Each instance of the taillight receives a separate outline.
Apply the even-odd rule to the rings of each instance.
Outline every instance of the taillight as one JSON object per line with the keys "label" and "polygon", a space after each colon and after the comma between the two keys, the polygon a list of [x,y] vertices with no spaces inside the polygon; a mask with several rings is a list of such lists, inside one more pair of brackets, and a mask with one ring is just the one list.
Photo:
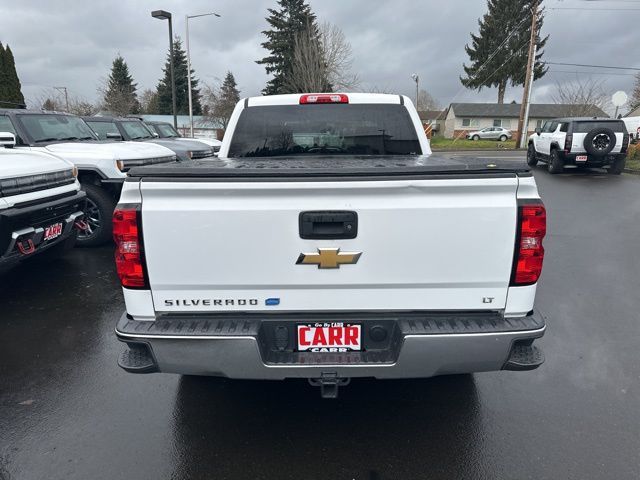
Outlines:
{"label": "taillight", "polygon": [[518,209],[518,226],[516,248],[511,285],[516,286],[530,285],[536,283],[540,276],[542,270],[544,254],[544,248],[542,244],[543,239],[546,233],[546,211],[542,202],[537,202],[520,205]]}
{"label": "taillight", "polygon": [[299,104],[315,104],[338,103],[349,103],[348,95],[344,94],[306,94],[300,96]]}
{"label": "taillight", "polygon": [[631,134],[627,134],[629,135],[623,135],[623,141],[621,151],[621,153],[626,153],[628,148]]}
{"label": "taillight", "polygon": [[571,134],[567,134],[565,138],[565,142],[564,149],[565,153],[569,153],[571,151],[572,143],[572,136]]}
{"label": "taillight", "polygon": [[119,276],[123,287],[132,288],[148,288],[148,284],[144,260],[140,215],[140,206],[123,204],[117,207],[114,212],[113,217],[113,237],[116,244],[115,257],[117,272]]}

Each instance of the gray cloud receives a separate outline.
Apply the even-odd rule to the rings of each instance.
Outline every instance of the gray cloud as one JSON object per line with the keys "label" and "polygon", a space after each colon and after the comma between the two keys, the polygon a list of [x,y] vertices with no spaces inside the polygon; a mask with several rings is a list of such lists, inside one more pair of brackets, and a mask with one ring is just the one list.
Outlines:
{"label": "gray cloud", "polygon": [[[67,86],[73,95],[95,100],[100,81],[108,75],[112,60],[118,52],[124,56],[140,89],[154,88],[160,77],[168,43],[167,24],[151,17],[150,10],[160,7],[174,14],[174,33],[184,37],[184,15],[217,11],[223,18],[205,17],[190,21],[192,62],[198,77],[207,84],[222,78],[227,70],[233,71],[244,95],[258,95],[267,78],[262,66],[254,63],[266,53],[260,48],[266,23],[267,8],[275,6],[275,0],[191,0],[187,2],[175,0],[151,1],[90,2],[77,0],[23,0],[0,4],[0,40],[13,48],[25,95],[32,99],[51,86]],[[422,85],[444,105],[452,101],[495,101],[497,93],[491,89],[478,92],[463,89],[458,79],[467,60],[464,50],[470,33],[477,31],[477,19],[485,13],[486,3],[482,0],[419,1],[399,0],[384,2],[377,0],[310,0],[320,21],[328,21],[340,26],[353,46],[354,70],[362,79],[364,89],[377,87],[413,96],[414,86],[410,73],[419,73]],[[613,11],[634,4],[609,1],[556,0],[544,2],[548,10],[543,31],[552,35],[547,45],[545,59],[559,62],[633,66],[638,44],[637,27],[640,11]],[[549,101],[555,81],[576,79],[575,71],[599,72],[580,75],[603,80],[607,91],[631,90],[634,76],[590,68],[554,66],[549,74],[534,85],[533,101]],[[522,88],[508,89],[506,101],[521,100]],[[585,8],[581,10],[551,10],[556,6]],[[588,11],[596,6],[610,10]]]}

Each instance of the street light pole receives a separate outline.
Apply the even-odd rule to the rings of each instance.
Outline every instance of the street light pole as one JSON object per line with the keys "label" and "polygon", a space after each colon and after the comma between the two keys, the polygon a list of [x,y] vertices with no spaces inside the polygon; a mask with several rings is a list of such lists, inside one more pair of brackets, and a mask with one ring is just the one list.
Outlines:
{"label": "street light pole", "polygon": [[194,18],[214,15],[212,16],[220,17],[220,15],[212,12],[212,13],[201,14],[197,15],[185,15],[186,34],[187,64],[188,98],[189,115],[190,127],[190,135],[192,139],[194,136],[194,130],[192,98],[191,77],[190,47],[189,34],[189,19]]}
{"label": "street light pole", "polygon": [[416,110],[418,109],[419,89],[419,78],[418,74],[414,73],[411,76],[411,78],[415,81],[416,85],[416,102],[415,106]]}
{"label": "street light pole", "polygon": [[151,11],[152,17],[163,20],[168,20],[169,30],[170,59],[170,73],[172,96],[172,111],[174,119],[174,127],[177,131],[177,119],[176,96],[174,69],[174,55],[173,44],[172,21],[172,17],[171,13],[163,10]]}

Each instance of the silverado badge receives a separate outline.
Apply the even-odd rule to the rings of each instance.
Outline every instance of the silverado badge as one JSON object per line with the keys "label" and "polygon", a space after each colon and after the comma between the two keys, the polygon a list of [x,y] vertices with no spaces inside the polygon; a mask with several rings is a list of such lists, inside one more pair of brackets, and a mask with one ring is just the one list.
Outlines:
{"label": "silverado badge", "polygon": [[318,253],[301,253],[297,259],[296,264],[308,264],[317,265],[319,269],[333,269],[338,268],[343,264],[356,264],[361,256],[362,252],[340,252],[340,248],[318,248]]}

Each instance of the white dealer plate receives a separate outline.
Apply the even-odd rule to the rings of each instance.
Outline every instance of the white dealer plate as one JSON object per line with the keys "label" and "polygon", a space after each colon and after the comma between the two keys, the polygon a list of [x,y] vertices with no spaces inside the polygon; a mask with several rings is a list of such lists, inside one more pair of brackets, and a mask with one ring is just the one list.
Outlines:
{"label": "white dealer plate", "polygon": [[329,353],[355,351],[359,351],[362,349],[361,340],[361,325],[339,322],[316,322],[318,323],[301,324],[297,325],[297,343],[298,351],[324,352]]}

